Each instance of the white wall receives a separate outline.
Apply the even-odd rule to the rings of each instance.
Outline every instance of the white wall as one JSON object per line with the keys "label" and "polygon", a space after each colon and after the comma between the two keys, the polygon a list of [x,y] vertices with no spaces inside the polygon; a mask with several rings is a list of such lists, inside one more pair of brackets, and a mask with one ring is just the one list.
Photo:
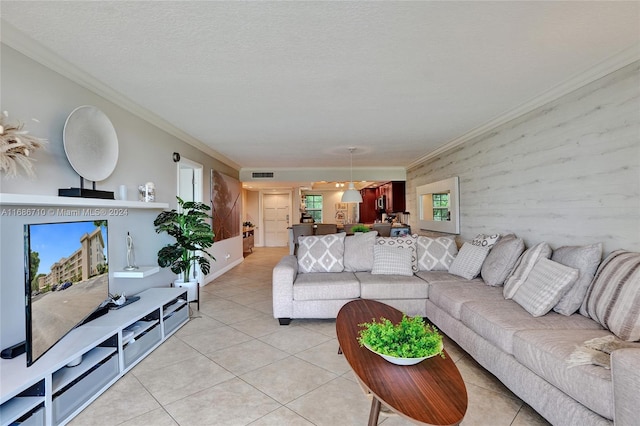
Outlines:
{"label": "white wall", "polygon": [[[417,213],[416,187],[453,176],[460,176],[461,240],[469,240],[479,233],[512,232],[523,237],[528,245],[543,241],[549,242],[553,248],[563,245],[577,245],[603,242],[605,253],[617,249],[640,250],[640,63],[636,62],[504,125],[408,170],[407,177],[407,210]],[[412,214],[410,224],[417,231],[417,214]]]}
{"label": "white wall", "polygon": [[[103,111],[112,121],[119,139],[119,161],[113,174],[104,181],[97,183],[97,189],[115,191],[121,183],[128,185],[128,198],[134,201],[138,185],[151,181],[156,185],[156,201],[168,203],[172,208],[176,206],[177,172],[171,155],[174,151],[204,165],[204,174],[208,177],[211,167],[237,179],[239,172],[66,78],[3,44],[1,46],[1,111],[8,111],[10,119],[21,119],[31,134],[49,139],[48,149],[35,152],[35,169],[37,176],[33,179],[22,177],[11,179],[0,177],[0,192],[25,194],[56,195],[58,188],[77,187],[80,180],[65,156],[62,140],[63,127],[68,114],[79,105],[94,105]],[[8,215],[0,218],[0,349],[24,340],[24,308],[23,247],[22,224],[27,223],[78,220],[60,215],[26,218]],[[160,211],[134,210],[130,209],[125,217],[104,217],[109,220],[110,268],[114,270],[125,265],[125,235],[129,230],[135,239],[137,264],[156,265],[156,252],[172,239],[155,233],[152,222]],[[205,281],[213,279],[242,260],[242,241],[240,236],[214,244],[211,252],[219,260],[212,263],[212,270]],[[110,279],[111,291],[133,294],[150,287],[168,286],[175,277],[168,269],[145,279]],[[209,181],[205,177],[204,188],[204,200],[209,203]],[[37,118],[39,123],[33,122],[30,118]],[[104,218],[92,217],[87,220]]]}

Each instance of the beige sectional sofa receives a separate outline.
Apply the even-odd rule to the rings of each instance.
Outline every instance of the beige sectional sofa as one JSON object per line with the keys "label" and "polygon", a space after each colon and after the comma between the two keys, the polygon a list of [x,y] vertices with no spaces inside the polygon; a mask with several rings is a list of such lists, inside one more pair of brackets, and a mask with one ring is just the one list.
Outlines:
{"label": "beige sectional sofa", "polygon": [[[301,238],[298,256],[285,256],[273,270],[273,312],[283,326],[296,318],[334,318],[345,303],[356,298],[376,299],[410,314],[425,316],[517,395],[554,425],[640,425],[640,346],[632,347],[640,338],[640,254],[621,251],[612,252],[601,262],[601,245],[552,249],[543,242],[525,250],[523,241],[514,236],[480,236],[458,249],[452,237],[433,238],[413,236],[397,238],[381,238],[370,233],[346,237],[342,235]],[[597,364],[603,359],[610,364],[610,369]],[[613,340],[606,349],[603,342]],[[608,355],[611,348],[619,348]]]}

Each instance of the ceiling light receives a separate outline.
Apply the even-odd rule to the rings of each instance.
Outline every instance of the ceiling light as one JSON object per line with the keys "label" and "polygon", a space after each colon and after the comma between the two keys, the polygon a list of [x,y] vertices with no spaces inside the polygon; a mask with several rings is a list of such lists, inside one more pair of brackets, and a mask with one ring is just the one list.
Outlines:
{"label": "ceiling light", "polygon": [[341,202],[346,203],[360,203],[363,201],[361,193],[355,189],[355,186],[353,182],[352,169],[352,159],[353,151],[355,151],[354,147],[349,148],[350,156],[350,180],[348,188],[343,194],[342,197]]}

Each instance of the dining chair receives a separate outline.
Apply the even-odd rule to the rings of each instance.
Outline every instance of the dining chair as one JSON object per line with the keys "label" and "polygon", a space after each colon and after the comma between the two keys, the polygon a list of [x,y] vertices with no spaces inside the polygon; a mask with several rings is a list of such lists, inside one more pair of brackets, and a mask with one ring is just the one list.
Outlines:
{"label": "dining chair", "polygon": [[390,237],[391,229],[392,225],[389,223],[374,223],[372,229],[377,231],[378,232],[378,236],[383,237]]}
{"label": "dining chair", "polygon": [[320,224],[316,224],[315,235],[322,235],[333,234],[337,233],[337,224],[323,223],[318,223]]}
{"label": "dining chair", "polygon": [[293,231],[294,251],[294,255],[297,255],[298,243],[298,238],[301,236],[310,236],[314,234],[314,223],[303,223],[301,224],[293,224],[292,227]]}

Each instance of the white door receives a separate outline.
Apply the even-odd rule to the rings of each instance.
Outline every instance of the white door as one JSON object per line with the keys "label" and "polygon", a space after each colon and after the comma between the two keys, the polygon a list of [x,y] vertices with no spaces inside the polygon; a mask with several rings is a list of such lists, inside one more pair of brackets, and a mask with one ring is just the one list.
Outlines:
{"label": "white door", "polygon": [[288,245],[288,234],[290,207],[290,202],[291,198],[290,194],[263,194],[263,206],[264,236],[265,246],[270,247],[283,247]]}

